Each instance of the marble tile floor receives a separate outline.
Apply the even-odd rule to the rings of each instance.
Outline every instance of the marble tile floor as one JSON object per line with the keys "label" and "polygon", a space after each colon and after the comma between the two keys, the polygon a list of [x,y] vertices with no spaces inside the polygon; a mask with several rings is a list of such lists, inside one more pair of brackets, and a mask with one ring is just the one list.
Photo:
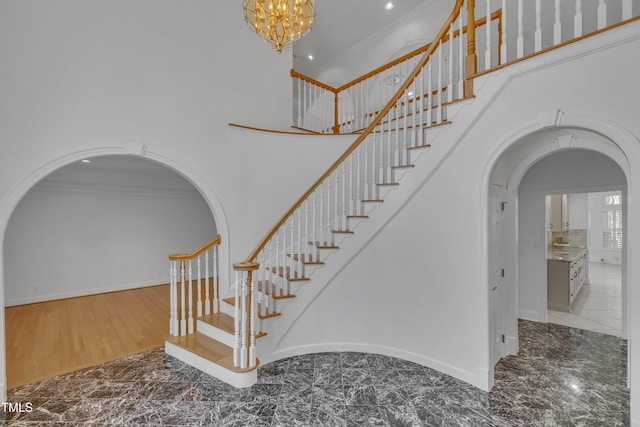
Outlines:
{"label": "marble tile floor", "polygon": [[622,306],[621,269],[620,265],[598,263],[589,263],[590,284],[585,284],[574,302],[570,313],[548,310],[547,317],[548,322],[602,333],[620,337],[622,322],[621,310]]}
{"label": "marble tile floor", "polygon": [[8,401],[34,407],[30,412],[4,412],[3,425],[48,426],[52,425],[257,426],[580,426],[625,426],[629,424],[629,393],[625,386],[627,344],[625,340],[611,336],[557,325],[520,321],[520,351],[518,355],[505,357],[496,367],[495,386],[489,394],[454,378],[416,364],[380,355],[350,352],[313,354],[289,358],[259,368],[259,383],[248,389],[237,390],[165,354],[162,347],[101,365],[9,390]]}

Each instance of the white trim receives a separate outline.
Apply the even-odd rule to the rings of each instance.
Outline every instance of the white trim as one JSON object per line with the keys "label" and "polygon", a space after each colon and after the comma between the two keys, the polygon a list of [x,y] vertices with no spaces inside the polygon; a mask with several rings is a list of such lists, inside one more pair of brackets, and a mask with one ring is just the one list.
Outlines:
{"label": "white trim", "polygon": [[165,285],[169,283],[169,278],[161,278],[155,280],[116,285],[97,288],[87,288],[79,290],[43,294],[30,297],[9,299],[5,300],[5,306],[8,307],[35,303],[63,299],[79,297],[128,290]]}
{"label": "white trim", "polygon": [[281,349],[270,354],[267,360],[263,355],[259,354],[259,358],[265,363],[269,363],[273,361],[306,354],[329,352],[357,352],[378,354],[393,357],[422,365],[464,381],[483,390],[487,390],[486,378],[483,376],[487,373],[485,369],[480,369],[480,373],[476,373],[460,369],[446,362],[427,357],[416,353],[399,349],[393,347],[363,343],[343,342],[330,342],[332,343],[312,344]]}

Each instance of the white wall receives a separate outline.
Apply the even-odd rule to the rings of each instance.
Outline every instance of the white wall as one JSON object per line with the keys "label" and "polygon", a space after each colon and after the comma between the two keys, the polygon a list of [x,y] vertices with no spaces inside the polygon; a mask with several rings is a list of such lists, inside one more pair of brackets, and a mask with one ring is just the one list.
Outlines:
{"label": "white wall", "polygon": [[[552,52],[476,80],[476,97],[451,113],[452,126],[428,134],[432,145],[393,194],[351,238],[359,244],[344,243],[339,251],[351,261],[327,260],[332,273],[321,270],[311,277],[311,283],[300,287],[296,300],[287,303],[287,314],[273,321],[266,339],[272,348],[262,360],[298,353],[339,348],[367,350],[399,356],[431,366],[486,389],[491,388],[493,367],[490,360],[489,298],[488,243],[488,192],[492,168],[506,149],[525,137],[552,129],[558,138],[532,146],[525,143],[507,159],[513,165],[502,169],[503,184],[510,193],[506,212],[512,246],[518,241],[517,227],[527,225],[528,219],[543,226],[538,236],[544,239],[544,200],[523,184],[523,198],[518,198],[511,181],[514,168],[536,162],[541,147],[549,152],[581,148],[615,149],[615,144],[602,136],[590,141],[578,128],[596,128],[592,135],[609,134],[615,143],[623,145],[627,158],[616,156],[616,163],[632,162],[631,181],[640,167],[640,146],[636,143],[640,130],[634,108],[640,87],[626,84],[633,81],[640,41],[636,25],[572,47],[573,56],[567,60],[568,49]],[[566,152],[583,169],[578,177],[571,173],[577,168],[558,161],[540,186],[553,189],[559,179],[577,187],[580,182],[601,185],[606,178],[624,183],[619,169],[593,176],[596,163],[590,152]],[[508,320],[507,338],[517,344],[517,311],[519,270],[531,265],[525,255],[517,265],[517,246],[508,248],[504,296],[514,317]],[[544,241],[537,247],[544,260]],[[520,207],[521,202],[540,210]],[[539,264],[531,268],[544,272]],[[575,132],[579,138],[565,137]],[[372,234],[359,238],[366,230]],[[616,41],[619,34],[626,42]],[[321,289],[313,291],[319,281]]]}
{"label": "white wall", "polygon": [[588,197],[588,193],[572,193],[568,195],[569,219],[570,229],[582,229],[586,230],[589,229],[589,216]]}
{"label": "white wall", "polygon": [[429,42],[435,37],[453,8],[453,2],[437,0],[433,1],[427,1],[409,15],[401,17],[397,21],[382,29],[336,56],[314,67],[313,71],[310,76],[320,81],[325,82],[336,87],[346,83],[390,61],[424,45]]}
{"label": "white wall", "polygon": [[209,207],[197,191],[152,191],[132,184],[124,189],[106,185],[38,185],[24,197],[14,212],[7,228],[4,244],[5,260],[5,306],[168,283],[168,255],[172,253],[190,253],[216,236],[216,227]]}
{"label": "white wall", "polygon": [[[230,122],[274,129],[290,129],[292,89],[290,74],[291,56],[277,54],[245,26],[240,5],[235,2],[152,0],[114,0],[106,1],[60,0],[52,3],[35,0],[12,0],[0,2],[0,54],[4,61],[0,81],[0,139],[3,151],[0,160],[0,240],[4,242],[8,220],[21,199],[40,180],[58,168],[86,157],[129,154],[154,160],[178,172],[199,189],[213,213],[218,232],[223,236],[222,254],[223,276],[229,277],[232,263],[243,259],[286,207],[282,205],[299,197],[310,182],[317,178],[353,138],[292,137],[264,139],[259,133],[229,129]],[[0,307],[4,307],[7,247],[0,246]],[[4,357],[0,361],[0,394],[4,395]],[[3,340],[0,340],[0,354],[4,355]],[[0,331],[4,317],[0,311]]]}

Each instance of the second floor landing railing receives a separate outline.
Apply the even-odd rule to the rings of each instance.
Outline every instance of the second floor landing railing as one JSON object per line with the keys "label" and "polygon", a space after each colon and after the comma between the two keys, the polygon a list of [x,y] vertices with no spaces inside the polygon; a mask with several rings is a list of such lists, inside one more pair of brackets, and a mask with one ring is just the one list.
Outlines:
{"label": "second floor landing railing", "polygon": [[[452,38],[458,39],[443,52],[445,66],[452,67],[453,62],[448,59],[456,56],[457,67],[446,70],[443,81],[445,86],[435,89],[448,89],[453,79],[461,80],[471,76],[492,71],[508,64],[584,37],[616,24],[627,21],[640,14],[640,2],[636,0],[474,0],[466,2],[469,7],[463,9],[461,22],[475,22],[470,33],[466,24],[452,29]],[[296,127],[318,133],[350,133],[363,131],[409,75],[429,45],[425,45],[346,84],[335,88],[292,70],[294,93],[294,122]],[[408,96],[408,102],[418,102],[430,93],[418,93]],[[462,65],[461,57],[469,62]],[[467,75],[462,74],[463,67]]]}

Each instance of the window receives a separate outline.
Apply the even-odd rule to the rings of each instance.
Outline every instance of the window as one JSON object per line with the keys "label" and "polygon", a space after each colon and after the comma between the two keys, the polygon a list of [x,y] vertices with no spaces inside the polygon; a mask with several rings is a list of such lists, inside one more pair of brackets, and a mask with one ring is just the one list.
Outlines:
{"label": "window", "polygon": [[621,195],[618,193],[609,193],[604,195],[602,213],[603,228],[602,229],[602,247],[606,249],[622,249],[622,216]]}

